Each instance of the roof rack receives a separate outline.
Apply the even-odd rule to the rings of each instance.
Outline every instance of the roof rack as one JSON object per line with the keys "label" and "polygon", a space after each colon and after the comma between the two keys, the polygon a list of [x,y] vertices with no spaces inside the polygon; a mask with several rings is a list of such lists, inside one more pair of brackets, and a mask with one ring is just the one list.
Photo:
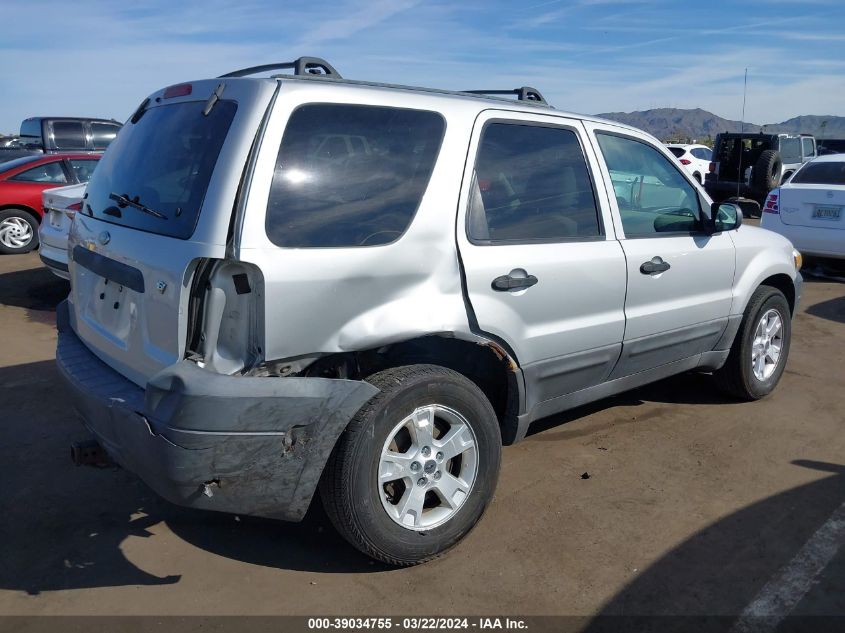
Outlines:
{"label": "roof rack", "polygon": [[548,105],[546,100],[538,90],[534,88],[525,86],[509,90],[467,90],[461,91],[472,94],[487,95],[517,95],[517,100],[522,101],[533,101]]}
{"label": "roof rack", "polygon": [[340,73],[324,59],[315,57],[302,57],[290,62],[268,64],[246,68],[230,72],[220,76],[219,78],[243,77],[273,70],[288,69],[293,69],[296,76],[305,75],[316,75],[342,79]]}

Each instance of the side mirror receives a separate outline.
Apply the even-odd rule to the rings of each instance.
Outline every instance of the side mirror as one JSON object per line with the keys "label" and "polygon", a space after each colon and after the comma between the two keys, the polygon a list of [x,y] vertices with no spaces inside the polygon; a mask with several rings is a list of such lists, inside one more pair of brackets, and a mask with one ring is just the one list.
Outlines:
{"label": "side mirror", "polygon": [[711,204],[710,223],[714,233],[718,232],[734,230],[740,227],[743,221],[743,213],[741,209],[737,204],[725,202]]}

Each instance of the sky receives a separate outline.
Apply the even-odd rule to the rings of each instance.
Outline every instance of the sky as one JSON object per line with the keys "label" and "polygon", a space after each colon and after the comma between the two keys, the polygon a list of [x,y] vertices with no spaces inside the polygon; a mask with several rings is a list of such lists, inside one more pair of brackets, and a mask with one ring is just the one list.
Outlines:
{"label": "sky", "polygon": [[744,72],[748,68],[746,120],[755,123],[775,123],[800,114],[845,115],[845,0],[744,0],[740,2],[673,0],[367,0],[313,1],[283,0],[135,0],[128,2],[89,0],[4,0],[0,5],[0,132],[16,132],[23,118],[39,115],[95,116],[125,120],[146,95],[164,86],[188,80],[216,76],[241,67],[290,60],[304,55],[325,57],[347,78],[453,89],[537,87],[557,109],[586,114],[665,107],[702,108],[729,119],[741,118]]}

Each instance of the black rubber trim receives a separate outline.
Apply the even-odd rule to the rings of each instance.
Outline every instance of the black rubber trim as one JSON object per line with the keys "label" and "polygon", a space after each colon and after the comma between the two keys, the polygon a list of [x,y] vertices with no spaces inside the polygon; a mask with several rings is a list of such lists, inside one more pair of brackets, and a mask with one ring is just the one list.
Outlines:
{"label": "black rubber trim", "polygon": [[41,254],[39,254],[41,261],[47,266],[65,272],[69,272],[68,265],[47,257]]}
{"label": "black rubber trim", "polygon": [[94,273],[139,293],[145,293],[144,279],[140,270],[125,264],[116,261],[77,245],[72,252],[74,261]]}

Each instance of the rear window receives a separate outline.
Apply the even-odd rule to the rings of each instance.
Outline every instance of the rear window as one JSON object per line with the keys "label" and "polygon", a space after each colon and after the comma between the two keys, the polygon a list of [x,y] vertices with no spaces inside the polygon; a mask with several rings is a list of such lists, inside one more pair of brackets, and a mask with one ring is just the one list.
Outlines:
{"label": "rear window", "polygon": [[314,104],[300,107],[291,115],[278,152],[266,216],[266,232],[271,242],[282,247],[342,247],[383,245],[397,240],[408,227],[420,203],[430,178],[445,129],[444,119],[434,112],[384,107],[334,104]]}
{"label": "rear window", "polygon": [[86,141],[82,123],[73,121],[56,121],[52,123],[53,139],[56,148],[65,150],[72,149],[86,149]]}
{"label": "rear window", "polygon": [[797,163],[801,162],[801,151],[800,138],[781,138],[780,143],[780,152],[783,163],[788,164]]}
{"label": "rear window", "polygon": [[20,130],[20,134],[22,142],[27,143],[34,143],[41,144],[42,140],[41,119],[27,119],[22,122]]}
{"label": "rear window", "polygon": [[[124,126],[99,163],[87,188],[88,196],[85,210],[100,220],[158,234],[187,239],[193,234],[214,167],[237,108],[233,101],[219,101],[207,117],[202,114],[205,101],[172,104],[148,109],[136,123]],[[114,197],[124,197],[164,217],[143,211]]]}
{"label": "rear window", "polygon": [[809,163],[799,170],[791,180],[791,183],[810,184],[845,185],[845,161],[841,162],[827,162]]}
{"label": "rear window", "polygon": [[685,153],[685,149],[684,148],[674,147],[669,147],[668,149],[675,157],[679,158]]}
{"label": "rear window", "polygon": [[97,150],[104,150],[115,138],[120,128],[118,125],[105,123],[97,123],[91,123],[91,132],[93,148]]}

